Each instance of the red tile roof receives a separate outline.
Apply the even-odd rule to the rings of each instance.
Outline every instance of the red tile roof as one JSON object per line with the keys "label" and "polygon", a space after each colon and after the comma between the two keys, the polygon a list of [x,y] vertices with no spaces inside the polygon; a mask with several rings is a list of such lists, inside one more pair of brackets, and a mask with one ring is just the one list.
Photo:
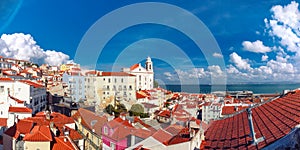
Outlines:
{"label": "red tile roof", "polygon": [[169,126],[163,130],[162,129],[157,131],[157,132],[152,135],[153,139],[154,138],[165,145],[169,145],[176,144],[184,142],[190,141],[190,136],[189,138],[190,133],[188,128],[183,127],[179,125],[174,124]]}
{"label": "red tile roof", "polygon": [[30,131],[32,132],[27,133],[23,139],[25,141],[52,141],[52,137],[51,132],[49,126],[48,126],[42,125],[44,126],[36,126]]}
{"label": "red tile roof", "polygon": [[7,126],[7,119],[9,118],[0,118],[0,126],[5,127]]}
{"label": "red tile roof", "polygon": [[109,137],[116,141],[119,141],[125,138],[132,133],[135,129],[134,127],[130,127],[121,125],[122,126],[117,127],[114,131],[112,135]]}
{"label": "red tile roof", "polygon": [[140,145],[136,147],[132,150],[149,150],[151,149],[143,148],[143,145]]}
{"label": "red tile roof", "polygon": [[41,88],[45,86],[43,85],[38,83],[28,80],[18,80],[21,82],[27,84],[36,88]]}
{"label": "red tile roof", "polygon": [[14,107],[10,106],[8,111],[10,112],[25,113],[32,113],[32,109],[25,107]]}
{"label": "red tile roof", "polygon": [[238,149],[261,149],[265,147],[286,135],[297,125],[300,123],[300,92],[299,91],[292,93],[282,97],[253,108],[252,109],[253,114],[252,115],[253,120],[254,130],[256,134],[256,138],[264,137],[265,139],[256,146],[249,143],[253,139],[249,136],[250,132],[250,128],[248,122],[247,114],[245,111],[234,116],[222,120],[214,121],[209,128],[205,133],[205,138],[204,149],[225,149],[229,148]]}
{"label": "red tile roof", "polygon": [[89,71],[84,74],[87,75],[89,74],[98,76],[98,75],[101,73],[95,70],[91,70],[93,71]]}
{"label": "red tile roof", "polygon": [[227,115],[232,114],[245,109],[249,107],[245,106],[224,106],[222,109],[222,115]]}
{"label": "red tile roof", "polygon": [[121,126],[134,127],[127,121],[129,120],[123,120],[123,119],[119,117],[117,118],[116,118],[108,122],[107,125],[111,128],[115,128]]}
{"label": "red tile roof", "polygon": [[28,141],[52,141],[52,135],[55,135],[55,133],[51,133],[50,127],[52,122],[54,128],[58,129],[58,133],[60,134],[56,136],[64,136],[64,131],[69,131],[69,137],[73,140],[78,140],[83,138],[82,135],[73,129],[69,128],[70,127],[65,126],[65,124],[74,123],[74,120],[70,117],[68,117],[59,113],[52,112],[50,116],[50,121],[46,118],[44,113],[38,113],[37,116],[23,119],[18,121],[14,126],[8,129],[5,133],[10,136],[16,138],[18,138],[20,134],[25,134],[25,136],[23,140]]}
{"label": "red tile roof", "polygon": [[139,67],[139,64],[135,64],[131,66],[130,69],[131,71]]}
{"label": "red tile roof", "polygon": [[92,112],[88,110],[81,108],[78,109],[78,110],[72,117],[78,121],[79,117],[81,117],[81,124],[87,128],[91,131],[94,129],[96,134],[99,135],[101,135],[101,130],[105,123],[107,123],[107,119],[108,118],[99,116]]}
{"label": "red tile roof", "polygon": [[2,77],[1,76],[0,81],[15,81],[11,78],[8,78]]}
{"label": "red tile roof", "polygon": [[157,115],[157,116],[169,118],[171,117],[171,112],[168,110],[164,110],[160,111]]}
{"label": "red tile roof", "polygon": [[60,132],[59,136],[64,136],[64,131],[68,131],[69,133],[69,137],[73,140],[78,140],[83,138],[83,136],[75,130],[70,128],[66,126],[59,126],[58,129],[60,131],[59,134]]}
{"label": "red tile roof", "polygon": [[57,126],[60,126],[61,127],[66,124],[74,123],[74,119],[72,117],[68,117],[62,114],[56,112],[52,112],[50,115],[50,120],[48,120],[47,121],[46,116],[45,112],[40,112],[36,114],[35,117],[27,118],[25,119],[30,120],[31,120],[37,124],[38,125],[49,125],[51,121],[52,122]]}
{"label": "red tile roof", "polygon": [[134,130],[132,133],[134,135],[143,139],[145,139],[152,135],[153,134],[152,131],[147,130],[139,128],[139,129]]}
{"label": "red tile roof", "polygon": [[[65,137],[55,137],[55,141],[56,141],[53,145],[52,150],[74,150],[74,148],[70,142],[70,141],[66,139],[63,138]],[[65,140],[67,141],[65,143],[64,139]]]}
{"label": "red tile roof", "polygon": [[105,76],[134,76],[136,75],[126,73],[124,72],[102,72],[102,74],[100,75]]}
{"label": "red tile roof", "polygon": [[22,134],[25,134],[30,132],[34,124],[35,123],[29,120],[27,120],[21,119],[23,120],[19,120],[18,124],[17,122],[16,130]]}
{"label": "red tile roof", "polygon": [[20,104],[24,103],[24,101],[16,98],[10,95],[9,96],[10,98]]}
{"label": "red tile roof", "polygon": [[146,108],[156,108],[160,106],[154,104],[148,103],[144,103],[146,102],[142,103],[141,104]]}
{"label": "red tile roof", "polygon": [[149,97],[149,96],[142,92],[138,91],[137,93],[136,91],[136,99],[141,99]]}
{"label": "red tile roof", "polygon": [[165,127],[165,131],[166,131],[172,135],[174,136],[180,133],[184,128],[184,127],[179,125],[173,124],[171,125],[166,128]]}
{"label": "red tile roof", "polygon": [[160,142],[166,145],[168,144],[168,142],[173,136],[169,133],[164,130],[161,129],[159,130],[152,135],[152,137],[159,141]]}
{"label": "red tile roof", "polygon": [[135,116],[134,119],[134,121],[132,122],[137,123],[138,122],[139,123],[145,127],[146,128],[151,128],[151,126],[145,123],[139,118]]}
{"label": "red tile roof", "polygon": [[106,135],[107,137],[112,139],[116,141],[119,141],[123,139],[132,134],[144,139],[145,139],[151,135],[152,135],[153,131],[156,131],[150,125],[146,124],[139,119],[140,118],[135,117],[134,120],[135,124],[137,122],[144,126],[144,127],[149,129],[150,130],[145,130],[140,128],[138,129],[134,128],[128,121],[129,120],[123,120],[123,119],[119,117],[109,122],[108,121],[107,125],[114,130],[112,134],[113,135]]}

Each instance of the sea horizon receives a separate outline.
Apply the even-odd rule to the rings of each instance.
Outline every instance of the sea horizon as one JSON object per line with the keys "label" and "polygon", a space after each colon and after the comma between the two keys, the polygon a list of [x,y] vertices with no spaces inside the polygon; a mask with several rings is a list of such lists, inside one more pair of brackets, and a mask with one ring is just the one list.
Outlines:
{"label": "sea horizon", "polygon": [[283,90],[293,90],[299,88],[300,88],[300,83],[241,83],[237,84],[228,84],[220,85],[222,84],[217,85],[205,84],[198,84],[200,85],[194,84],[182,84],[184,85],[176,84],[168,84],[161,86],[161,87],[171,91],[173,92],[177,92],[198,93],[209,93],[217,91],[251,91],[255,94],[272,94],[276,93],[278,94],[283,92]]}

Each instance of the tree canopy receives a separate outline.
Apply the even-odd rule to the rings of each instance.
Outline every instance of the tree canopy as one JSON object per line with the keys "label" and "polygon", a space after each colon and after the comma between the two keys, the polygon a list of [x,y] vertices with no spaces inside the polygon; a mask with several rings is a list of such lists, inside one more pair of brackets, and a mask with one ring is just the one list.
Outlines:
{"label": "tree canopy", "polygon": [[136,113],[143,113],[144,111],[144,109],[142,105],[138,104],[133,104],[131,107],[130,111]]}

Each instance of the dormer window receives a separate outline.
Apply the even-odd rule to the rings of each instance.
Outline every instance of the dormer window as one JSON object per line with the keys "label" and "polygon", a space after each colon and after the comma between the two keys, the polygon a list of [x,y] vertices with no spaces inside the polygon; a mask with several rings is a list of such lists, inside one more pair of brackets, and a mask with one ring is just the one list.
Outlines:
{"label": "dormer window", "polygon": [[106,127],[104,127],[104,134],[106,134],[107,136],[108,132],[108,128]]}

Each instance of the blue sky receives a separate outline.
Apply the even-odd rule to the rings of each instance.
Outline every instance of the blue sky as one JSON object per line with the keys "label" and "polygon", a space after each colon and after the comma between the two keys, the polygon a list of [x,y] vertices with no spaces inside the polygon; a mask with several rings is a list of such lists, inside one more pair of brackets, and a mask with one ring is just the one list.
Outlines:
{"label": "blue sky", "polygon": [[[216,0],[186,1],[180,0],[178,1],[151,1],[170,4],[190,12],[201,20],[210,31],[219,45],[221,53],[211,52],[212,57],[225,61],[225,66],[208,64],[208,58],[192,39],[182,32],[167,26],[148,23],[129,27],[115,35],[105,46],[96,64],[97,69],[108,71],[128,67],[136,62],[143,62],[146,57],[159,54],[169,58],[166,60],[154,58],[155,78],[163,84],[191,84],[196,80],[201,83],[211,83],[213,78],[222,80],[227,79],[227,83],[262,82],[293,82],[300,78],[298,74],[298,66],[300,55],[299,51],[300,43],[299,38],[300,19],[298,2],[275,0],[264,1],[252,0],[242,1],[234,0]],[[45,62],[53,64],[65,63],[69,60],[74,60],[79,44],[85,34],[97,20],[120,7],[148,1],[123,1],[113,0],[108,2],[103,0],[92,0],[88,2],[81,0],[76,1],[66,0],[62,1],[56,0],[46,1],[28,0],[18,3],[18,0],[7,0],[2,2],[0,20],[5,22],[0,27],[1,38],[0,45],[0,54],[5,56],[31,60],[41,64]],[[186,23],[183,20],[176,20],[177,16],[170,17],[170,21]],[[170,43],[177,45],[179,50],[175,51],[176,47],[172,47]],[[194,29],[194,24],[184,24]],[[187,56],[182,58],[181,51]],[[115,28],[113,21],[110,28]],[[142,13],[137,12],[135,17]],[[153,8],[153,12],[158,11]],[[21,43],[19,39],[24,39]]]}

